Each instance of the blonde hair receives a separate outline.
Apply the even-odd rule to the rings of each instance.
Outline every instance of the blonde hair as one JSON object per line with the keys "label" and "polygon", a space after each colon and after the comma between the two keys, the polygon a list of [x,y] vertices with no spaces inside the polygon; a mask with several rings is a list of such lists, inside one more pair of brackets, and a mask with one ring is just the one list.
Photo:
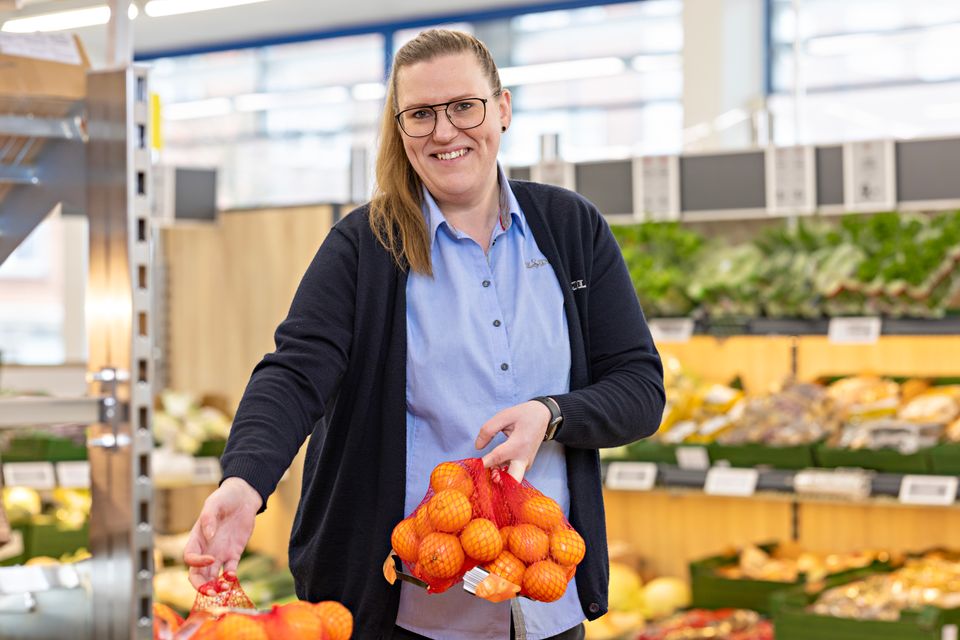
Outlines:
{"label": "blonde hair", "polygon": [[399,108],[397,93],[397,77],[400,70],[417,63],[431,60],[439,56],[467,52],[473,53],[497,94],[502,89],[497,68],[487,47],[475,37],[463,32],[441,29],[429,29],[403,45],[395,55],[388,82],[380,130],[380,144],[376,164],[376,186],[370,206],[369,221],[372,230],[379,242],[389,251],[400,268],[432,276],[429,235],[425,218],[422,212],[422,183],[407,157],[395,115]]}

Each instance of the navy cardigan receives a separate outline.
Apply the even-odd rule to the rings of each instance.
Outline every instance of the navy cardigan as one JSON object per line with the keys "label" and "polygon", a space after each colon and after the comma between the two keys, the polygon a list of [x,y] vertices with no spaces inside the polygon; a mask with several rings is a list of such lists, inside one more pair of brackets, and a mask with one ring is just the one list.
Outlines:
{"label": "navy cardigan", "polygon": [[[241,401],[222,460],[223,476],[244,478],[266,500],[309,434],[301,498],[290,539],[289,558],[299,598],[312,601],[333,599],[344,603],[354,614],[356,638],[391,638],[401,589],[384,581],[381,564],[389,551],[392,527],[404,517],[406,345],[406,274],[376,240],[368,223],[368,206],[362,206],[334,225],[303,277],[288,314],[275,333],[276,349],[256,366]],[[607,611],[608,561],[598,448],[624,445],[656,432],[664,405],[662,367],[618,247],[604,219],[592,204],[574,192],[538,183],[510,181],[537,243],[561,281],[571,349],[570,393],[555,396],[565,419],[555,439],[565,445],[571,508],[570,522],[585,537],[587,554],[577,573],[578,590],[585,616],[593,620]]]}

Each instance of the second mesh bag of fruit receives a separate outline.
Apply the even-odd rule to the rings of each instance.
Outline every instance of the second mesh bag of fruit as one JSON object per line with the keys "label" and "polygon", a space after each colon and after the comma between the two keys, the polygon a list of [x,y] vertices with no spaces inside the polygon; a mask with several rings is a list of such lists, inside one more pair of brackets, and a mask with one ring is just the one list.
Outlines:
{"label": "second mesh bag of fruit", "polygon": [[551,602],[561,598],[585,553],[584,541],[568,522],[557,502],[541,493],[526,481],[519,483],[503,470],[485,468],[479,458],[440,463],[431,473],[430,485],[420,505],[394,528],[391,540],[393,550],[413,575],[427,583],[430,593],[441,593],[462,580],[465,573],[478,566],[494,577],[476,590],[477,595],[496,601],[517,593],[539,601]]}

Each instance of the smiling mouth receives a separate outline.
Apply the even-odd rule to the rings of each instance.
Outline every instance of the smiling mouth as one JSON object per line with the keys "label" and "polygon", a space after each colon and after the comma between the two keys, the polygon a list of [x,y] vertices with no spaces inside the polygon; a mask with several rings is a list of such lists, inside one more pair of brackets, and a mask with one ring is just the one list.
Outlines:
{"label": "smiling mouth", "polygon": [[453,160],[464,156],[471,150],[467,148],[463,148],[447,153],[431,154],[435,157],[441,160]]}

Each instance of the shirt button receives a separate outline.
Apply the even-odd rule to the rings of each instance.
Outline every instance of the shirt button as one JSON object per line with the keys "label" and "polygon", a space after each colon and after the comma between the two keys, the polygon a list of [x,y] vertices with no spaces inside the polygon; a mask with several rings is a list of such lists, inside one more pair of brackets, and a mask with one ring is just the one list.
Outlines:
{"label": "shirt button", "polygon": [[489,287],[491,283],[490,282],[489,280],[483,280],[482,282],[482,286],[486,288],[487,287]]}
{"label": "shirt button", "polygon": [[493,325],[494,327],[498,327],[501,326],[501,321],[497,319],[493,321]]}
{"label": "shirt button", "polygon": [[600,605],[596,603],[591,603],[588,605],[588,609],[590,613],[597,613],[600,609]]}
{"label": "shirt button", "polygon": [[506,363],[501,363],[500,367],[502,371],[506,371],[509,369],[509,365]]}

